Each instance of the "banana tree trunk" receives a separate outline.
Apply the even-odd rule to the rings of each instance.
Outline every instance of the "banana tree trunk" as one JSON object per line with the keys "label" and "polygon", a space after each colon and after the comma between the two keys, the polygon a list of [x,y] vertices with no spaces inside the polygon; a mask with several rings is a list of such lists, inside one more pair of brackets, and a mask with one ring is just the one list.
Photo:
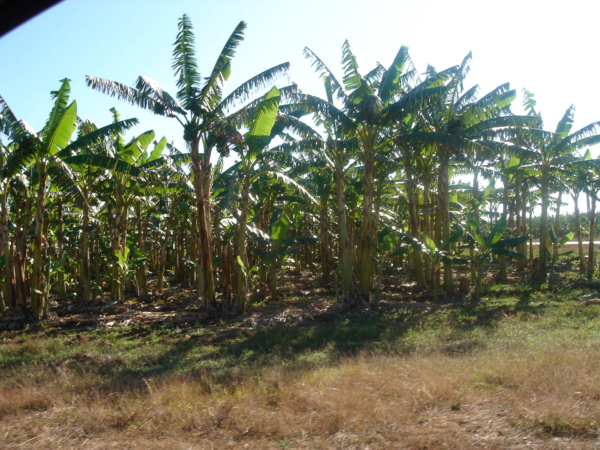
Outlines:
{"label": "banana tree trunk", "polygon": [[20,245],[19,250],[21,253],[20,268],[23,275],[23,283],[24,289],[23,293],[24,297],[29,297],[30,293],[30,285],[28,265],[29,264],[28,251],[28,241],[32,210],[32,203],[33,199],[31,197],[27,197],[25,204],[25,210],[22,219],[22,223],[20,237]]}
{"label": "banana tree trunk", "polygon": [[[432,235],[431,217],[429,212],[430,210],[430,181],[428,177],[424,176],[422,180],[423,186],[423,215],[424,231],[427,235],[431,237]],[[426,284],[430,284],[432,281],[431,263],[429,258],[423,258],[424,266],[424,275]]]}
{"label": "banana tree trunk", "polygon": [[34,252],[34,259],[31,280],[31,307],[34,318],[38,319],[42,317],[46,300],[44,277],[44,262],[42,256],[42,242],[43,238],[42,234],[46,192],[46,181],[47,175],[45,162],[38,165],[39,182],[37,198],[35,229]]}
{"label": "banana tree trunk", "polygon": [[[217,255],[222,255],[223,253],[222,233],[220,219],[221,221],[221,213],[218,208],[215,212],[213,219],[214,225],[214,233],[215,237],[214,244],[214,253]],[[215,285],[218,286],[222,284],[218,276],[215,276]]]}
{"label": "banana tree trunk", "polygon": [[373,197],[373,182],[374,160],[372,149],[364,149],[365,167],[365,172],[363,176],[363,199],[362,206],[363,212],[360,245],[361,249],[360,258],[360,290],[364,292],[370,291],[373,283],[374,263],[373,259],[374,255],[373,247],[372,243],[375,239],[372,223]]}
{"label": "banana tree trunk", "polygon": [[89,251],[89,206],[86,201],[83,206],[82,240],[81,246],[82,260],[81,274],[83,285],[83,289],[81,301],[83,304],[89,302],[91,289],[90,276]]}
{"label": "banana tree trunk", "polygon": [[[507,221],[509,204],[508,206],[509,198],[509,178],[506,174],[502,176],[503,186],[503,195],[502,204],[503,208],[502,213],[502,218],[505,222]],[[499,271],[496,278],[499,281],[506,281],[507,277],[507,261],[505,256],[499,256],[500,264]],[[506,171],[503,163],[502,165],[502,171]]]}
{"label": "banana tree trunk", "polygon": [[320,200],[320,220],[319,224],[320,228],[320,256],[322,268],[322,279],[325,283],[330,281],[330,270],[329,251],[328,228],[328,220],[327,207],[330,190],[328,186],[323,193]]}
{"label": "banana tree trunk", "polygon": [[[142,262],[139,266],[137,270],[137,276],[139,291],[142,298],[148,298],[148,292],[146,272],[147,270],[146,263]],[[142,217],[141,210],[141,203],[139,200],[136,204],[136,212],[138,227],[138,246],[139,250],[145,254],[145,242],[144,237]]]}
{"label": "banana tree trunk", "polygon": [[[530,265],[533,266],[533,258],[534,260],[533,253],[533,233],[531,233],[529,241],[529,247]],[[533,230],[532,222],[532,218],[533,208],[532,206],[529,212],[529,227],[530,231]]]}
{"label": "banana tree trunk", "polygon": [[480,257],[477,261],[478,266],[478,270],[477,274],[476,283],[475,289],[473,295],[473,301],[477,301],[476,302],[480,300],[481,293],[481,289],[483,277],[485,264],[485,259]]}
{"label": "banana tree trunk", "polygon": [[[438,236],[435,243],[439,246],[450,237],[449,197],[449,168],[450,148],[444,145],[439,148],[439,157],[440,161],[438,189],[438,203],[439,215]],[[452,266],[450,262],[444,262],[444,291],[448,294],[453,293],[453,281]]]}
{"label": "banana tree trunk", "polygon": [[542,186],[542,207],[540,227],[539,260],[537,277],[540,282],[545,282],[547,277],[548,270],[547,255],[548,227],[549,176],[547,169],[543,168],[542,173],[541,188]]}
{"label": "banana tree trunk", "polygon": [[[62,198],[58,196],[57,203],[57,232],[56,232],[58,251],[57,257],[59,261],[64,257],[64,247],[63,224],[63,211]],[[58,283],[59,295],[62,298],[66,297],[66,288],[65,279],[64,264],[59,270],[57,276]]]}
{"label": "banana tree trunk", "polygon": [[[116,258],[117,251],[121,251],[119,247],[121,231],[122,220],[123,200],[122,195],[117,188],[116,197],[115,216],[111,239],[111,245],[114,257]],[[121,283],[118,271],[119,269],[117,264],[113,260],[112,267],[112,297],[113,301],[120,301]]]}
{"label": "banana tree trunk", "polygon": [[[246,255],[246,238],[247,218],[249,199],[250,178],[252,167],[248,168],[243,181],[240,215],[238,227],[237,254],[242,263],[246,266],[245,270],[249,270]],[[244,312],[246,307],[246,303],[245,299],[246,295],[246,285],[245,281],[244,270],[238,261],[236,265],[237,270],[236,299],[237,305],[240,311]]]}
{"label": "banana tree trunk", "polygon": [[[520,208],[518,208],[517,214],[520,214],[520,229],[518,235],[527,235],[527,214],[526,216],[527,208],[527,182],[523,181],[520,186],[521,192],[517,189],[517,194],[520,198],[519,204]],[[520,271],[524,271],[527,259],[527,242],[519,245],[518,250],[521,253],[526,256],[523,258],[519,258],[517,264],[517,269]]]}
{"label": "banana tree trunk", "polygon": [[167,222],[165,237],[162,243],[160,255],[159,266],[157,277],[157,292],[162,295],[163,292],[163,283],[165,267],[167,256],[167,249],[169,244],[175,204],[175,201],[172,201],[170,210]]}
{"label": "banana tree trunk", "polygon": [[233,309],[232,300],[232,288],[231,284],[232,260],[232,247],[231,242],[227,242],[222,248],[222,271],[221,284],[223,291],[223,309],[229,311]]}
{"label": "banana tree trunk", "polygon": [[[554,231],[558,239],[560,240],[561,236],[560,229],[559,231],[560,219],[560,211],[562,200],[563,191],[559,186],[558,200],[557,198],[556,214],[554,220]],[[558,255],[558,246],[556,246],[554,250],[553,259],[554,257],[557,261]]]}
{"label": "banana tree trunk", "polygon": [[204,294],[204,300],[206,305],[215,306],[215,293],[212,263],[211,238],[210,227],[210,184],[211,180],[210,163],[210,153],[209,149],[205,149],[204,161],[200,161],[199,148],[199,140],[192,142],[192,168],[194,172],[196,197],[197,202],[200,242],[200,256],[202,272],[201,282],[203,286],[203,292],[199,293],[201,297]]}
{"label": "banana tree trunk", "polygon": [[101,254],[100,241],[100,227],[98,223],[95,228],[95,256],[94,263],[95,281],[99,288],[102,289],[102,283],[100,269]]}
{"label": "banana tree trunk", "polygon": [[589,241],[588,250],[587,273],[587,278],[591,279],[594,271],[595,249],[594,245],[596,221],[596,191],[594,190],[592,191],[591,200],[590,222]]}
{"label": "banana tree trunk", "polygon": [[[409,219],[409,233],[411,237],[420,240],[418,223],[417,206],[418,202],[416,198],[412,168],[412,164],[409,156],[405,152],[405,162],[406,184]],[[419,250],[412,248],[413,271],[417,285],[421,287],[425,285],[425,280],[423,268],[422,254]]]}
{"label": "banana tree trunk", "polygon": [[7,304],[8,307],[11,312],[16,312],[17,307],[16,300],[13,295],[13,275],[12,277],[13,271],[10,244],[10,237],[8,223],[9,223],[8,218],[7,191],[4,191],[2,197],[2,214],[1,218],[2,236],[2,243],[4,258],[4,272],[5,276],[3,288],[3,294],[4,300]]}
{"label": "banana tree trunk", "polygon": [[348,236],[348,229],[346,219],[346,209],[344,187],[344,175],[342,162],[336,158],[336,176],[337,198],[337,209],[338,217],[340,242],[339,242],[341,257],[341,266],[343,285],[343,293],[349,300],[353,298],[354,288],[350,250],[350,242]]}
{"label": "banana tree trunk", "polygon": [[[479,220],[479,184],[478,179],[479,171],[479,167],[475,166],[473,170],[473,177],[472,196],[475,201],[474,212],[475,217]],[[472,247],[470,250],[470,257],[471,261],[470,265],[471,273],[471,282],[474,283],[476,282],[478,269],[476,261],[474,255],[474,250]]]}
{"label": "banana tree trunk", "polygon": [[[191,261],[199,261],[198,242],[198,231],[196,214],[191,214]],[[192,286],[197,285],[198,277],[199,266],[197,262],[196,266],[191,269],[190,276],[190,285]],[[198,285],[198,292],[201,292]],[[201,298],[200,294],[198,298]]]}
{"label": "banana tree trunk", "polygon": [[578,242],[579,260],[579,273],[584,273],[585,269],[585,259],[583,243],[581,225],[580,213],[579,209],[578,204],[579,193],[572,195],[574,203],[575,225],[575,231],[577,238]]}

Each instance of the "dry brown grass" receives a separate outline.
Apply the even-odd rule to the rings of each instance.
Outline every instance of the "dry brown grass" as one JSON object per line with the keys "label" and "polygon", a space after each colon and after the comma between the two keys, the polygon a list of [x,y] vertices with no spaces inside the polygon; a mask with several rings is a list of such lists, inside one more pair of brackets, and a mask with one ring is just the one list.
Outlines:
{"label": "dry brown grass", "polygon": [[68,365],[40,372],[29,384],[7,387],[0,391],[0,443],[2,448],[169,449],[234,449],[238,448],[341,449],[541,448],[546,449],[583,449],[600,448],[600,348],[564,348],[543,352],[526,351],[518,354],[504,350],[481,349],[467,355],[453,356],[441,354],[350,358],[335,366],[293,371],[282,368],[262,370],[259,376],[248,376],[226,383],[199,377],[142,380],[136,388],[98,388],[96,377],[69,370]]}

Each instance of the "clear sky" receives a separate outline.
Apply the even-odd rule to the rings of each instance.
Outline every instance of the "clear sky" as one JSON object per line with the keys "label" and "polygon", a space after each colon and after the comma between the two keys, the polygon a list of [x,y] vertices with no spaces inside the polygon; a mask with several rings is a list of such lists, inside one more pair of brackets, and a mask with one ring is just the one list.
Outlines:
{"label": "clear sky", "polygon": [[440,70],[459,63],[470,50],[474,54],[466,87],[479,83],[482,94],[507,81],[520,92],[514,112],[520,112],[522,86],[534,92],[547,129],[554,131],[557,122],[572,103],[576,108],[574,130],[600,119],[600,84],[596,81],[600,64],[597,50],[600,1],[575,0],[558,3],[527,0],[494,2],[460,0],[448,1],[349,0],[251,1],[66,0],[0,39],[0,92],[18,117],[27,121],[37,130],[43,126],[52,104],[49,92],[58,88],[60,79],[67,77],[72,80],[72,98],[77,100],[79,117],[93,119],[100,127],[110,122],[109,108],[116,105],[123,118],[138,117],[141,123],[132,132],[138,134],[150,129],[183,147],[180,127],[175,121],[153,115],[85,87],[85,75],[93,75],[132,84],[140,74],[155,79],[172,94],[176,92],[172,65],[172,45],[177,32],[177,19],[187,12],[195,28],[199,67],[203,75],[208,75],[225,41],[240,20],[248,22],[247,34],[232,64],[232,74],[225,89],[230,90],[257,73],[281,62],[290,61],[292,79],[306,92],[323,96],[322,83],[301,53],[304,46],[311,47],[341,79],[341,45],[349,38],[363,74],[372,69],[377,61],[388,67],[401,45],[407,45],[417,69],[423,73],[428,63]]}

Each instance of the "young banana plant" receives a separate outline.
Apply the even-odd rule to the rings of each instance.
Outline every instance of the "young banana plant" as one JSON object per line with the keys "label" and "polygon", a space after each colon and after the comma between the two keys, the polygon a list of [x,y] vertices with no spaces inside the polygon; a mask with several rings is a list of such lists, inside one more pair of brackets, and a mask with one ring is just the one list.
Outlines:
{"label": "young banana plant", "polygon": [[476,287],[473,296],[473,301],[479,301],[481,294],[481,285],[483,277],[485,261],[492,254],[514,258],[526,258],[523,254],[509,249],[524,243],[529,239],[528,235],[509,238],[501,239],[506,228],[506,219],[502,216],[495,224],[488,236],[484,236],[481,231],[479,221],[472,212],[467,217],[467,222],[474,237],[473,241],[475,246],[475,260],[478,269],[476,283]]}
{"label": "young banana plant", "polygon": [[574,252],[572,250],[558,255],[558,249],[569,241],[574,238],[576,232],[571,232],[559,239],[556,234],[553,227],[551,225],[549,228],[549,234],[551,239],[552,245],[552,256],[550,262],[549,287],[552,288],[556,282],[555,277],[555,268],[560,256],[565,256]]}
{"label": "young banana plant", "polygon": [[464,234],[464,230],[461,229],[452,234],[451,236],[438,247],[436,245],[433,239],[432,239],[426,234],[421,232],[421,236],[423,245],[423,251],[428,259],[432,271],[433,289],[433,301],[437,302],[438,298],[439,278],[439,274],[440,268],[443,263],[467,263],[468,259],[462,258],[453,254],[449,251],[445,249],[458,243]]}

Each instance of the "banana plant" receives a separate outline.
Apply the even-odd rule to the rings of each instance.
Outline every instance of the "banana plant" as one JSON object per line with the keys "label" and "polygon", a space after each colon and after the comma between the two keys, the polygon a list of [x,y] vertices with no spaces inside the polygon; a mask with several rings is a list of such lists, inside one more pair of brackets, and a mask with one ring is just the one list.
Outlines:
{"label": "banana plant", "polygon": [[550,187],[551,179],[562,169],[568,167],[577,167],[598,168],[598,160],[574,160],[573,155],[577,150],[600,143],[600,122],[594,122],[576,131],[571,133],[574,120],[575,109],[573,105],[568,108],[559,122],[554,132],[546,131],[542,129],[541,115],[535,110],[535,101],[532,93],[524,90],[525,96],[524,105],[529,115],[538,117],[540,121],[540,127],[521,130],[519,134],[512,139],[514,143],[529,151],[530,163],[521,167],[529,175],[535,175],[540,179],[541,187],[541,213],[539,259],[539,264],[536,276],[541,281],[545,281],[548,273],[548,257],[547,253],[548,233],[548,210],[550,203]]}
{"label": "banana plant", "polygon": [[[34,318],[39,318],[44,315],[46,300],[45,284],[43,280],[44,272],[43,221],[45,209],[46,193],[49,187],[59,190],[68,199],[80,207],[87,203],[85,196],[75,181],[75,175],[58,155],[68,147],[77,125],[77,105],[75,101],[69,104],[70,90],[70,79],[62,79],[60,89],[51,93],[54,100],[54,105],[47,121],[41,131],[37,133],[26,123],[18,120],[4,99],[0,96],[0,128],[11,136],[14,149],[1,172],[3,177],[10,178],[26,167],[34,166],[37,172],[38,184],[36,207],[34,250],[34,259],[31,277],[31,307]],[[127,128],[123,123],[117,123],[97,131],[95,134],[86,138],[87,142],[98,141],[103,137]],[[78,145],[79,138],[70,145]]]}
{"label": "banana plant", "polygon": [[294,244],[306,245],[319,243],[317,239],[310,237],[286,237],[291,229],[292,222],[289,216],[280,209],[273,217],[270,227],[270,232],[267,239],[263,236],[258,237],[257,240],[262,240],[267,244],[264,252],[259,251],[259,258],[267,264],[269,268],[271,285],[271,300],[275,301],[278,299],[277,284],[280,269],[284,267],[288,258],[292,255],[301,255],[303,252],[293,247]]}
{"label": "banana plant", "polygon": [[239,147],[240,162],[242,177],[241,202],[238,230],[237,245],[238,254],[237,269],[236,300],[241,310],[245,310],[245,295],[244,268],[247,264],[245,245],[250,185],[257,158],[272,139],[271,133],[277,117],[280,99],[280,91],[274,86],[257,105],[253,115],[253,120],[248,131],[244,136],[244,146]]}
{"label": "banana plant", "polygon": [[558,252],[559,248],[564,245],[569,241],[575,236],[575,232],[571,232],[559,239],[556,234],[552,225],[549,229],[549,234],[553,248],[550,263],[549,288],[552,288],[556,282],[555,277],[555,268],[560,256],[565,256],[574,252],[572,251],[565,252],[559,255]]}
{"label": "banana plant", "polygon": [[426,233],[420,232],[423,251],[428,259],[432,274],[433,301],[438,302],[439,274],[442,263],[467,263],[469,260],[452,254],[448,249],[458,243],[465,233],[464,230],[460,229],[454,233],[438,247],[433,239],[431,239]]}
{"label": "banana plant", "polygon": [[473,213],[469,213],[467,217],[467,223],[471,231],[473,237],[472,242],[475,247],[475,259],[478,269],[475,289],[473,296],[473,301],[479,301],[481,294],[481,286],[484,272],[485,262],[492,254],[513,258],[526,258],[523,254],[509,249],[525,243],[529,239],[528,235],[502,239],[506,228],[506,220],[503,216],[498,220],[487,236],[484,236],[480,228],[480,222]]}
{"label": "banana plant", "polygon": [[148,260],[148,258],[144,256],[141,250],[136,248],[133,253],[133,255],[130,255],[130,247],[125,245],[123,253],[119,250],[117,250],[114,255],[114,263],[118,270],[119,282],[124,287],[128,281],[134,281],[137,290],[139,287],[135,282],[137,268]]}
{"label": "banana plant", "polygon": [[140,76],[133,87],[117,82],[92,76],[86,76],[88,86],[103,93],[113,96],[156,114],[177,120],[183,128],[183,138],[190,147],[196,197],[200,238],[200,258],[203,275],[205,292],[199,293],[211,306],[215,304],[215,289],[212,262],[210,208],[210,191],[212,179],[211,156],[214,149],[224,151],[232,143],[241,144],[241,138],[234,127],[229,123],[227,114],[231,108],[245,100],[288,71],[289,63],[280,64],[262,72],[243,83],[223,98],[223,86],[230,76],[233,57],[244,36],[246,23],[242,21],[235,28],[223,47],[208,77],[201,77],[197,63],[192,22],[185,14],[178,22],[179,29],[174,45],[173,55],[174,61],[173,66],[178,90],[176,96],[172,96],[156,81],[148,77]]}
{"label": "banana plant", "polygon": [[[65,162],[82,175],[86,175],[90,168],[104,169],[111,176],[108,182],[113,184],[115,196],[115,205],[114,230],[111,240],[113,255],[119,250],[122,255],[126,246],[129,212],[129,208],[138,197],[139,183],[143,181],[143,176],[146,171],[164,164],[166,160],[160,156],[167,143],[166,138],[162,138],[159,142],[155,142],[152,151],[147,150],[154,140],[155,132],[151,130],[134,137],[128,144],[124,143],[121,132],[125,128],[121,127],[92,149],[81,145],[71,145],[62,152]],[[118,267],[113,264],[113,273],[112,294],[113,300],[119,301],[123,298],[125,286],[119,282]],[[125,123],[129,127],[137,124],[137,120],[120,121],[118,112],[112,107],[113,119],[113,124]],[[84,221],[86,220],[88,209],[84,207]],[[69,156],[72,151],[80,151],[76,156]],[[85,142],[87,134],[80,139]],[[87,290],[89,296],[89,283]]]}
{"label": "banana plant", "polygon": [[386,261],[392,258],[406,254],[409,251],[410,247],[406,245],[402,245],[402,234],[390,227],[384,227],[378,235],[378,242],[376,248],[378,251],[378,256],[375,261],[377,281],[375,294],[373,304],[374,307],[378,307],[383,273]]}

